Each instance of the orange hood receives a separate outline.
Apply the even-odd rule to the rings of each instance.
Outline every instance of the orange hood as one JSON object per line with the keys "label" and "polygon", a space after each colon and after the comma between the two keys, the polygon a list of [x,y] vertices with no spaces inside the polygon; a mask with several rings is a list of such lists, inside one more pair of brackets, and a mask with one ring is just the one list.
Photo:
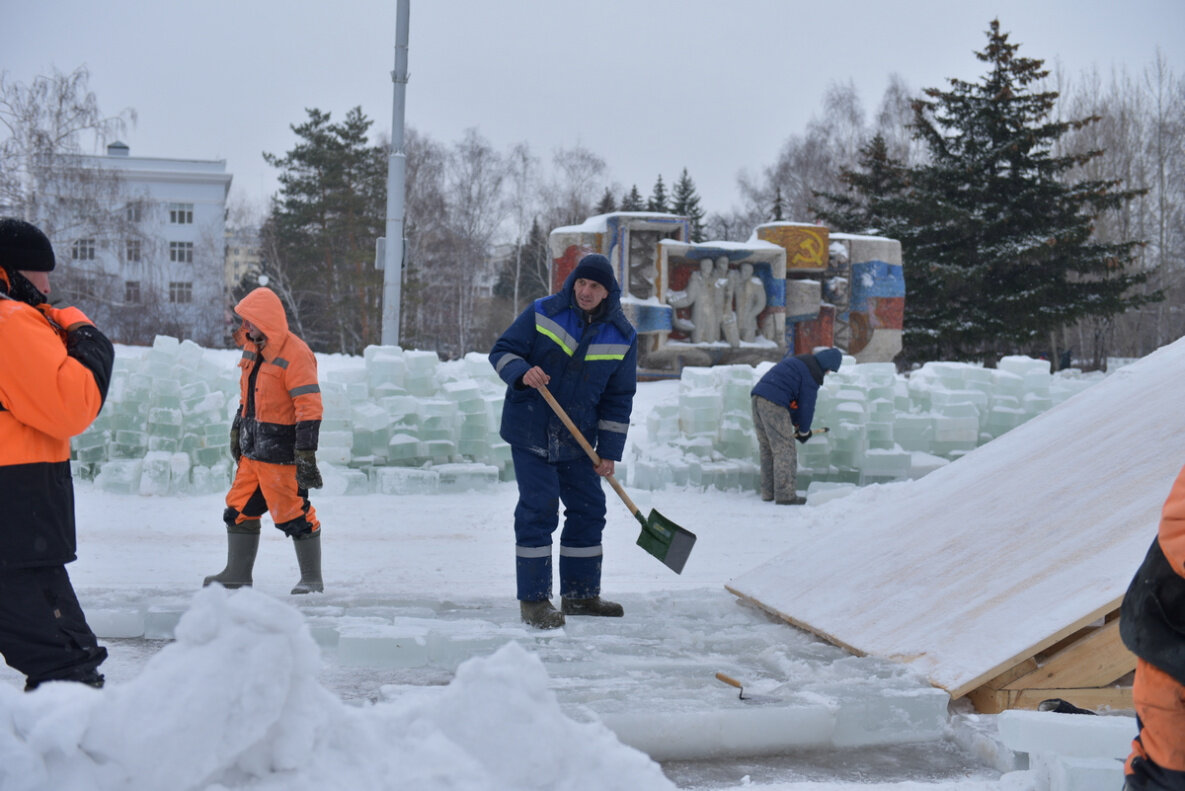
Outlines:
{"label": "orange hood", "polygon": [[[288,324],[283,306],[277,295],[268,287],[257,287],[242,299],[235,307],[235,314],[257,326],[266,335],[269,347],[274,348],[281,346],[289,333]],[[245,338],[239,338],[241,344]]]}

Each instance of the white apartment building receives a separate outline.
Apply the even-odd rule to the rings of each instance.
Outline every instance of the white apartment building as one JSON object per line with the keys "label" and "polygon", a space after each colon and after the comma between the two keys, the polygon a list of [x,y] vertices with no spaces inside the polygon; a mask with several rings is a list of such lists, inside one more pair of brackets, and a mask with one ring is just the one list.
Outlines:
{"label": "white apartment building", "polygon": [[148,343],[155,334],[170,335],[208,346],[224,345],[229,314],[226,278],[226,202],[233,175],[226,172],[225,160],[201,160],[131,156],[128,145],[118,142],[108,145],[106,156],[84,156],[85,164],[118,174],[116,200],[106,224],[74,225],[70,239],[52,238],[60,265],[65,264],[66,283],[77,304],[96,313],[92,318],[119,343]]}
{"label": "white apartment building", "polygon": [[248,274],[258,275],[261,271],[261,246],[259,229],[255,227],[247,227],[226,231],[226,252],[225,275],[227,288],[232,290],[241,283]]}

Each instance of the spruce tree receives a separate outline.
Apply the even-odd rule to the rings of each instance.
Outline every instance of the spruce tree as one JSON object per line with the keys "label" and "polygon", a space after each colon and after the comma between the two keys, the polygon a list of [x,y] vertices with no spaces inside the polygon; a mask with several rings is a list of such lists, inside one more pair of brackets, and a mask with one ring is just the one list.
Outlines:
{"label": "spruce tree", "polygon": [[858,169],[842,168],[838,179],[847,187],[843,193],[814,192],[815,202],[811,209],[816,216],[834,230],[862,234],[898,236],[897,218],[892,207],[894,201],[899,201],[904,197],[909,179],[905,164],[891,157],[884,137],[878,134],[859,149]]}
{"label": "spruce tree", "polygon": [[657,212],[665,212],[669,211],[667,200],[668,200],[663,180],[660,173],[657,179],[646,207],[646,211]]}
{"label": "spruce tree", "polygon": [[704,212],[700,205],[700,199],[695,186],[685,167],[675,187],[671,209],[672,213],[688,218],[690,227],[690,242],[704,242]]}
{"label": "spruce tree", "polygon": [[616,201],[607,186],[603,195],[595,210],[597,214],[606,214],[616,211]]}
{"label": "spruce tree", "polygon": [[631,187],[630,192],[626,194],[623,198],[619,209],[624,212],[629,211],[635,212],[645,210],[646,206],[636,184]]}
{"label": "spruce tree", "polygon": [[537,218],[533,222],[525,247],[523,259],[524,263],[520,286],[520,299],[532,300],[551,294],[551,285],[549,279],[551,259],[547,235]]}
{"label": "spruce tree", "polygon": [[521,311],[525,305],[537,298],[548,295],[550,291],[548,276],[550,258],[547,238],[537,217],[533,220],[527,239],[505,259],[493,290],[495,296],[512,302],[517,294],[517,303],[513,307],[515,312]]}
{"label": "spruce tree", "polygon": [[360,354],[365,347],[380,342],[382,275],[374,266],[374,243],[384,230],[386,201],[384,150],[367,142],[368,131],[373,122],[356,106],[337,124],[329,113],[307,108],[308,120],[291,126],[299,141],[283,156],[264,154],[265,162],[279,169],[280,190],[263,229],[267,242],[266,269],[274,276],[272,285],[290,309],[299,334],[317,351]]}
{"label": "spruce tree", "polygon": [[1068,183],[1067,172],[1102,154],[1101,150],[1056,157],[1052,149],[1063,134],[1099,120],[1096,116],[1066,122],[1050,119],[1057,93],[1037,90],[1037,85],[1047,74],[1040,60],[1019,57],[996,21],[992,21],[985,50],[975,55],[990,68],[977,84],[951,78],[949,90],[929,89],[913,104],[915,133],[928,148],[929,162],[910,171],[910,191],[904,199],[885,199],[878,209],[896,216],[894,227],[908,264],[904,353],[910,360],[963,359],[993,362],[997,356],[1045,348],[1051,333],[1084,317],[1108,318],[1155,298],[1131,293],[1147,276],[1131,271],[1138,240],[1104,244],[1092,238],[1093,220],[1102,212],[1122,206],[1140,192],[1120,189],[1116,181],[1090,180]]}

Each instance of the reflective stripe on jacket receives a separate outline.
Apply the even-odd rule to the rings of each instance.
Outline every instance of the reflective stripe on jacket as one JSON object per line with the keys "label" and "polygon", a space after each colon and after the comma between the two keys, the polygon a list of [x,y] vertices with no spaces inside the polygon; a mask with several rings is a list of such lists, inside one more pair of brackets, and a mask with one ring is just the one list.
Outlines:
{"label": "reflective stripe on jacket", "polygon": [[317,450],[322,408],[315,356],[304,341],[289,331],[282,303],[269,288],[256,288],[237,304],[235,313],[258,327],[268,338],[262,349],[248,339],[241,329],[235,335],[244,350],[240,364],[240,405],[235,420],[239,428],[239,440],[243,455],[258,461],[274,463],[294,463],[294,450]]}
{"label": "reflective stripe on jacket", "polygon": [[521,384],[519,380],[532,367],[539,365],[550,377],[549,390],[602,458],[620,461],[624,448],[636,385],[637,334],[620,309],[620,287],[612,289],[591,321],[575,304],[573,293],[574,277],[570,274],[562,289],[554,295],[538,299],[520,314],[494,345],[488,359],[507,385],[500,434],[511,446],[524,448],[551,461],[565,461],[585,455],[583,449],[535,389]]}
{"label": "reflective stripe on jacket", "polygon": [[105,383],[109,380],[114,358],[113,348],[104,335],[88,325],[77,341],[82,344],[86,362],[70,354],[60,334],[38,310],[22,302],[0,297],[0,491],[8,494],[0,514],[0,569],[64,564],[75,559],[75,530],[72,481],[69,463],[71,437],[83,432],[96,418],[103,403]]}

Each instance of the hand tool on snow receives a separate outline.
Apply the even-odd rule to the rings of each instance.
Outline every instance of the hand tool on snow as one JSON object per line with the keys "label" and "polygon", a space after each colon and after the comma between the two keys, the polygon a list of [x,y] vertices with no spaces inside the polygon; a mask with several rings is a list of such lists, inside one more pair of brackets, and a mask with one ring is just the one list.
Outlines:
{"label": "hand tool on snow", "polygon": [[771,696],[762,695],[750,696],[745,696],[743,685],[736,679],[721,672],[717,672],[715,676],[717,679],[731,686],[736,687],[739,691],[739,699],[747,703],[756,704],[772,703],[779,702],[778,698]]}
{"label": "hand tool on snow", "polygon": [[[681,573],[696,540],[695,534],[678,525],[652,509],[648,518],[644,518],[639,510],[613,475],[606,475],[607,479],[614,490],[641,525],[641,532],[636,544],[677,573]],[[546,386],[539,386],[538,390],[596,466],[600,465],[601,459]]]}

